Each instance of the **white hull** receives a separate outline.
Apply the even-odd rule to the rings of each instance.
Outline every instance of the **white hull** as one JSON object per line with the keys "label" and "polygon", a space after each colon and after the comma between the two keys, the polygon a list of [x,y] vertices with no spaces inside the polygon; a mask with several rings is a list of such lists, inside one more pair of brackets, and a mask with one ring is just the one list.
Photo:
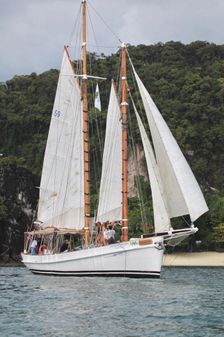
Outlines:
{"label": "white hull", "polygon": [[138,277],[160,277],[160,273],[163,255],[163,238],[155,238],[151,244],[143,245],[139,245],[138,239],[134,241],[119,243],[111,245],[86,249],[64,253],[43,255],[34,255],[22,254],[23,262],[33,273],[38,274],[52,275],[71,276],[115,276]]}

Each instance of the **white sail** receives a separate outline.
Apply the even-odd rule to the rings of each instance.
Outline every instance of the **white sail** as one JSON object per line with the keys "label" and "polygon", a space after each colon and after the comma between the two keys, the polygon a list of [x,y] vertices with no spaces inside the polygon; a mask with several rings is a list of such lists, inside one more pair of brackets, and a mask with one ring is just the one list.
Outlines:
{"label": "white sail", "polygon": [[122,168],[122,149],[122,134],[121,115],[120,108],[113,83],[112,83],[107,116],[106,133],[103,156],[103,162],[99,198],[99,203],[97,215],[97,221],[104,222],[108,220],[110,221],[121,220],[122,184],[121,176]]}
{"label": "white sail", "polygon": [[97,82],[95,93],[95,97],[94,104],[95,108],[97,108],[100,112],[101,110],[101,101],[100,97],[99,86]]}
{"label": "white sail", "polygon": [[159,232],[168,231],[170,228],[170,219],[167,211],[165,191],[164,193],[162,183],[161,181],[158,168],[152,147],[145,130],[139,115],[134,105],[134,108],[140,132],[144,150],[145,155],[151,188],[153,204],[154,222],[154,226],[155,232]]}
{"label": "white sail", "polygon": [[54,226],[58,228],[72,228],[81,229],[84,225],[84,204],[83,161],[83,137],[82,114],[82,107],[80,89],[77,80],[74,76],[74,72],[66,49],[65,49],[62,62],[52,114],[50,126],[45,153],[41,179],[39,204],[38,213],[38,220],[43,222],[44,226]]}
{"label": "white sail", "polygon": [[157,163],[164,190],[167,197],[167,209],[170,218],[179,216],[189,214],[192,222],[193,222],[200,216],[208,210],[207,206],[199,186],[190,168],[177,143],[159,111],[145,87],[133,67],[133,68],[140,92],[143,102],[151,132]]}

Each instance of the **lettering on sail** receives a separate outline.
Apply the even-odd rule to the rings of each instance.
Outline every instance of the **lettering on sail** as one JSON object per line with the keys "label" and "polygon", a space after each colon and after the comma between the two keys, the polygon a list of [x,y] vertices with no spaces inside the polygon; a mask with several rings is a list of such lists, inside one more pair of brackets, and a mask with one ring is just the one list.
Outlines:
{"label": "lettering on sail", "polygon": [[62,113],[58,110],[55,110],[54,113],[54,117],[59,118],[61,114]]}

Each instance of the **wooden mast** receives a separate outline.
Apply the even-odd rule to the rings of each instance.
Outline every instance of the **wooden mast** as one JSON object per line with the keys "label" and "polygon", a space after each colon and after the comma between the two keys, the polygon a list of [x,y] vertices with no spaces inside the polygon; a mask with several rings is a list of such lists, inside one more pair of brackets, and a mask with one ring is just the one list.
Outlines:
{"label": "wooden mast", "polygon": [[86,25],[86,0],[82,0],[82,91],[83,113],[83,122],[84,144],[84,214],[85,218],[84,235],[84,246],[88,246],[89,242],[89,227],[90,211],[89,188],[89,140],[88,115],[87,86],[87,50],[86,46],[87,42]]}
{"label": "wooden mast", "polygon": [[126,48],[124,44],[122,44],[122,50],[121,73],[122,78],[121,83],[121,102],[122,124],[122,241],[128,241],[128,208],[127,187],[127,158],[128,160],[127,153],[127,99],[127,95],[126,74],[127,74],[126,67]]}

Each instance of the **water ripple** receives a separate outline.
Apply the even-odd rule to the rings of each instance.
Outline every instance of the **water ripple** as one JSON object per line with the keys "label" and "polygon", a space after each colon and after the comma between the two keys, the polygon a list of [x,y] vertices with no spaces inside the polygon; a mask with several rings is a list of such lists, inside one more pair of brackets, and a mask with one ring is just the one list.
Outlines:
{"label": "water ripple", "polygon": [[224,305],[223,290],[224,268],[164,268],[161,280],[113,278],[58,278],[34,275],[24,268],[0,268],[0,337],[13,337],[18,336],[27,337],[38,336],[57,337],[61,336],[70,337],[116,337],[212,337],[224,337],[223,310]]}

